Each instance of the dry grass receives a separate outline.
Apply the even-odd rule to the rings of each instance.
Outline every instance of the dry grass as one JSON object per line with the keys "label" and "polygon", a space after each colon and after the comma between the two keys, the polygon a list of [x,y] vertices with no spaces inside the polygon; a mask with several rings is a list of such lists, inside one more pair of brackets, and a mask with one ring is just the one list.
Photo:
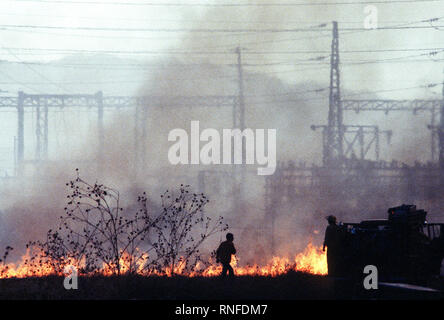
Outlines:
{"label": "dry grass", "polygon": [[360,286],[348,281],[335,281],[331,278],[298,272],[292,272],[273,278],[244,276],[233,279],[173,277],[149,277],[133,276],[107,277],[99,276],[79,278],[79,290],[64,290],[62,277],[53,277],[0,280],[0,299],[7,299],[20,300],[24,299],[75,300],[95,300],[99,299],[138,300],[236,300],[246,299],[261,300],[337,299],[430,299],[442,298],[442,294],[435,294],[382,289],[375,290],[371,292],[362,290]]}

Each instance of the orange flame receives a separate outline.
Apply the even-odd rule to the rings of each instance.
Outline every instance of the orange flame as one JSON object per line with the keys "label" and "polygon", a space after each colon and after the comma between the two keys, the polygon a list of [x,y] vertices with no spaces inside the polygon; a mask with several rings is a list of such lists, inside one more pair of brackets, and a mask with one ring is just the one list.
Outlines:
{"label": "orange flame", "polygon": [[[269,276],[274,277],[285,273],[289,271],[298,271],[321,275],[327,274],[327,265],[326,256],[320,247],[316,247],[310,242],[304,250],[292,258],[284,257],[272,257],[266,265],[260,265],[256,264],[241,266],[239,265],[240,259],[235,256],[231,264],[235,271],[235,275],[242,276],[246,275],[253,276]],[[9,263],[0,266],[0,278],[13,278],[40,277],[52,275],[63,275],[63,268],[55,268],[54,262],[47,260],[41,260],[32,258],[29,251],[16,263]],[[192,272],[185,272],[185,264],[181,263],[174,267],[174,274],[192,277],[197,276],[211,277],[220,275],[222,270],[222,265],[212,263],[206,268],[202,263],[198,263]],[[120,260],[120,270],[121,274],[125,274],[130,270],[135,270],[130,266],[135,260],[124,254]],[[100,273],[105,276],[114,274],[111,267],[104,264]],[[136,273],[142,275],[147,275],[147,271],[143,269],[143,263],[138,263],[135,269]],[[85,261],[66,261],[65,265],[82,266]],[[166,268],[163,273],[170,277],[173,273],[171,268]],[[148,256],[143,256],[141,260],[146,260]],[[161,274],[158,272],[152,272],[151,274]]]}

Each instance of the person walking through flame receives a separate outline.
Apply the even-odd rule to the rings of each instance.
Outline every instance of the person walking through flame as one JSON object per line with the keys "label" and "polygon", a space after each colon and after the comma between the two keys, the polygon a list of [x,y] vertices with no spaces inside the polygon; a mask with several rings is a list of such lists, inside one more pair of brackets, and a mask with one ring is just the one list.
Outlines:
{"label": "person walking through flame", "polygon": [[216,252],[216,262],[221,263],[223,267],[221,277],[225,278],[228,272],[230,278],[234,278],[234,271],[230,264],[231,260],[231,256],[236,253],[236,250],[233,243],[234,237],[232,233],[227,233],[226,237],[226,241],[222,242],[218,248]]}

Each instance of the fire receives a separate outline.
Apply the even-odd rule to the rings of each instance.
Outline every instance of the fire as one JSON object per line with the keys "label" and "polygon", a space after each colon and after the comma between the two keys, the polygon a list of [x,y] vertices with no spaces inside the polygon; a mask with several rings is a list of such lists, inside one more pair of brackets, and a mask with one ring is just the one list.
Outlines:
{"label": "fire", "polygon": [[[260,265],[256,264],[242,266],[239,258],[235,256],[231,264],[237,276],[269,276],[274,277],[285,273],[289,271],[297,271],[306,272],[312,274],[323,275],[327,274],[327,263],[325,254],[320,247],[316,247],[310,242],[304,250],[292,258],[273,256],[266,265]],[[52,275],[63,275],[63,268],[56,266],[51,260],[41,260],[32,258],[28,250],[18,263],[9,263],[0,266],[0,278],[13,278],[40,277]],[[174,268],[174,274],[193,277],[198,276],[212,277],[219,276],[222,270],[222,266],[211,261],[210,265],[206,268],[202,263],[198,263],[192,272],[185,272],[185,264],[180,264]],[[120,261],[121,268],[120,269],[122,275],[130,270],[131,257],[123,256]],[[144,270],[142,265],[138,265],[135,272],[141,275],[160,274],[159,272],[152,272],[149,274]],[[101,274],[106,276],[114,274],[109,266],[103,265]],[[66,265],[82,266],[83,261],[66,261]],[[173,274],[171,268],[167,268],[163,274],[170,276]]]}

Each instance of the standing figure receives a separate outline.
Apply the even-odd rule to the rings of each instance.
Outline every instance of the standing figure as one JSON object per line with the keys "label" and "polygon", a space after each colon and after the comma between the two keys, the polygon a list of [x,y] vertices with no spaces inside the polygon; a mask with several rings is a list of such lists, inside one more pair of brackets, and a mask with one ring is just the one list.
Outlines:
{"label": "standing figure", "polygon": [[216,252],[216,261],[221,263],[223,267],[221,277],[225,278],[228,271],[230,277],[234,277],[234,273],[233,269],[230,264],[231,260],[231,255],[236,253],[236,250],[233,243],[234,237],[232,233],[227,233],[226,237],[226,241],[222,242]]}
{"label": "standing figure", "polygon": [[329,224],[326,229],[325,233],[325,237],[323,246],[323,250],[325,253],[325,247],[328,247],[327,253],[328,276],[338,276],[338,261],[340,258],[340,235],[339,228],[336,223],[336,217],[332,215],[326,217]]}

